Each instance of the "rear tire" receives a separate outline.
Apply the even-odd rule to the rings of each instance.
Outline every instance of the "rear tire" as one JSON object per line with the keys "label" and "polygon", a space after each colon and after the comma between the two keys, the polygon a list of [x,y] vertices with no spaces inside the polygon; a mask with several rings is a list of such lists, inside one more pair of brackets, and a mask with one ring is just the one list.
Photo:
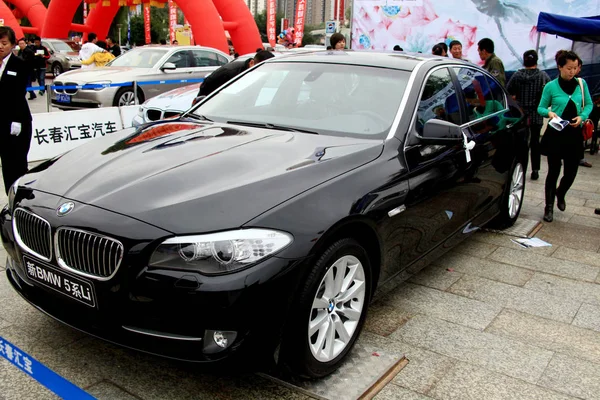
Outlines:
{"label": "rear tire", "polygon": [[64,72],[62,65],[59,63],[57,62],[52,65],[52,73],[54,77],[56,77]]}
{"label": "rear tire", "polygon": [[526,177],[526,166],[519,160],[517,160],[510,171],[509,178],[502,200],[500,207],[500,213],[490,222],[490,226],[497,229],[505,229],[514,225],[520,214],[524,196]]}
{"label": "rear tire", "polygon": [[281,349],[282,360],[294,375],[306,378],[319,378],[329,375],[338,368],[347,354],[351,350],[363,327],[371,295],[372,268],[365,249],[353,239],[346,238],[337,241],[322,252],[301,287],[292,307]]}

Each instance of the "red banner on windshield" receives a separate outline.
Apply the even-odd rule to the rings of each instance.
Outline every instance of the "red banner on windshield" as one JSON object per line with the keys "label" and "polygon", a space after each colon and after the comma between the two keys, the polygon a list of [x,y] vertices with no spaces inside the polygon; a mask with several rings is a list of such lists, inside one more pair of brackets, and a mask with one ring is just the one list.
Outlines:
{"label": "red banner on windshield", "polygon": [[268,41],[271,47],[275,48],[276,42],[276,0],[268,0],[267,11],[267,31]]}

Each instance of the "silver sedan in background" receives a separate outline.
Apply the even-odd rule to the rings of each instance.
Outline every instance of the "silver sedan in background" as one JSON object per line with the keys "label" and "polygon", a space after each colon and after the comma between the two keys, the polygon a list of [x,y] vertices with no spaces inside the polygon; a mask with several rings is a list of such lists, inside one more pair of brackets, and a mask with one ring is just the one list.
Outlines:
{"label": "silver sedan in background", "polygon": [[[146,100],[177,87],[190,84],[186,82],[162,85],[161,81],[174,80],[185,80],[202,78],[231,60],[230,56],[216,49],[198,46],[144,46],[133,49],[111,61],[106,67],[88,68],[67,72],[60,75],[54,81],[54,86],[82,86],[88,84],[102,84],[140,82],[154,82],[146,85],[142,84],[137,86],[137,97],[138,103],[142,103]],[[121,87],[113,87],[56,89],[52,91],[51,100],[53,105],[63,110],[89,108],[96,108],[106,106],[125,106],[135,104],[134,85],[129,84]]]}

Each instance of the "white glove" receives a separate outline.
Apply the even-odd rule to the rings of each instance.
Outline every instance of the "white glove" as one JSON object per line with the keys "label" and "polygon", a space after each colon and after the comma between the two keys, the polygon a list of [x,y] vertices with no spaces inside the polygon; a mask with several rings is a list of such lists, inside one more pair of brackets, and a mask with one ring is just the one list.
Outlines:
{"label": "white glove", "polygon": [[21,127],[22,129],[21,123],[17,122],[12,122],[11,127],[11,135],[13,135],[18,136],[21,132]]}

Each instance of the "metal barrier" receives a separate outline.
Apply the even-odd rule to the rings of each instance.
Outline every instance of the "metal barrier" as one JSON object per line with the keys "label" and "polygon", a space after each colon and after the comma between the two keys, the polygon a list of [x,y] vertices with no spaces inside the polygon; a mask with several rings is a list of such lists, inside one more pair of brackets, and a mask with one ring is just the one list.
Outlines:
{"label": "metal barrier", "polygon": [[134,92],[136,95],[134,98],[134,104],[138,105],[137,86],[168,84],[187,83],[193,84],[194,83],[200,83],[204,81],[204,78],[195,78],[191,79],[162,80],[142,81],[135,81],[115,83],[105,84],[95,84],[73,85],[56,85],[32,86],[25,89],[29,92],[40,91],[45,91],[46,97],[47,112],[49,112],[52,106],[50,96],[51,90],[58,89],[62,90],[71,89],[100,89],[112,87],[124,87],[133,86]]}

